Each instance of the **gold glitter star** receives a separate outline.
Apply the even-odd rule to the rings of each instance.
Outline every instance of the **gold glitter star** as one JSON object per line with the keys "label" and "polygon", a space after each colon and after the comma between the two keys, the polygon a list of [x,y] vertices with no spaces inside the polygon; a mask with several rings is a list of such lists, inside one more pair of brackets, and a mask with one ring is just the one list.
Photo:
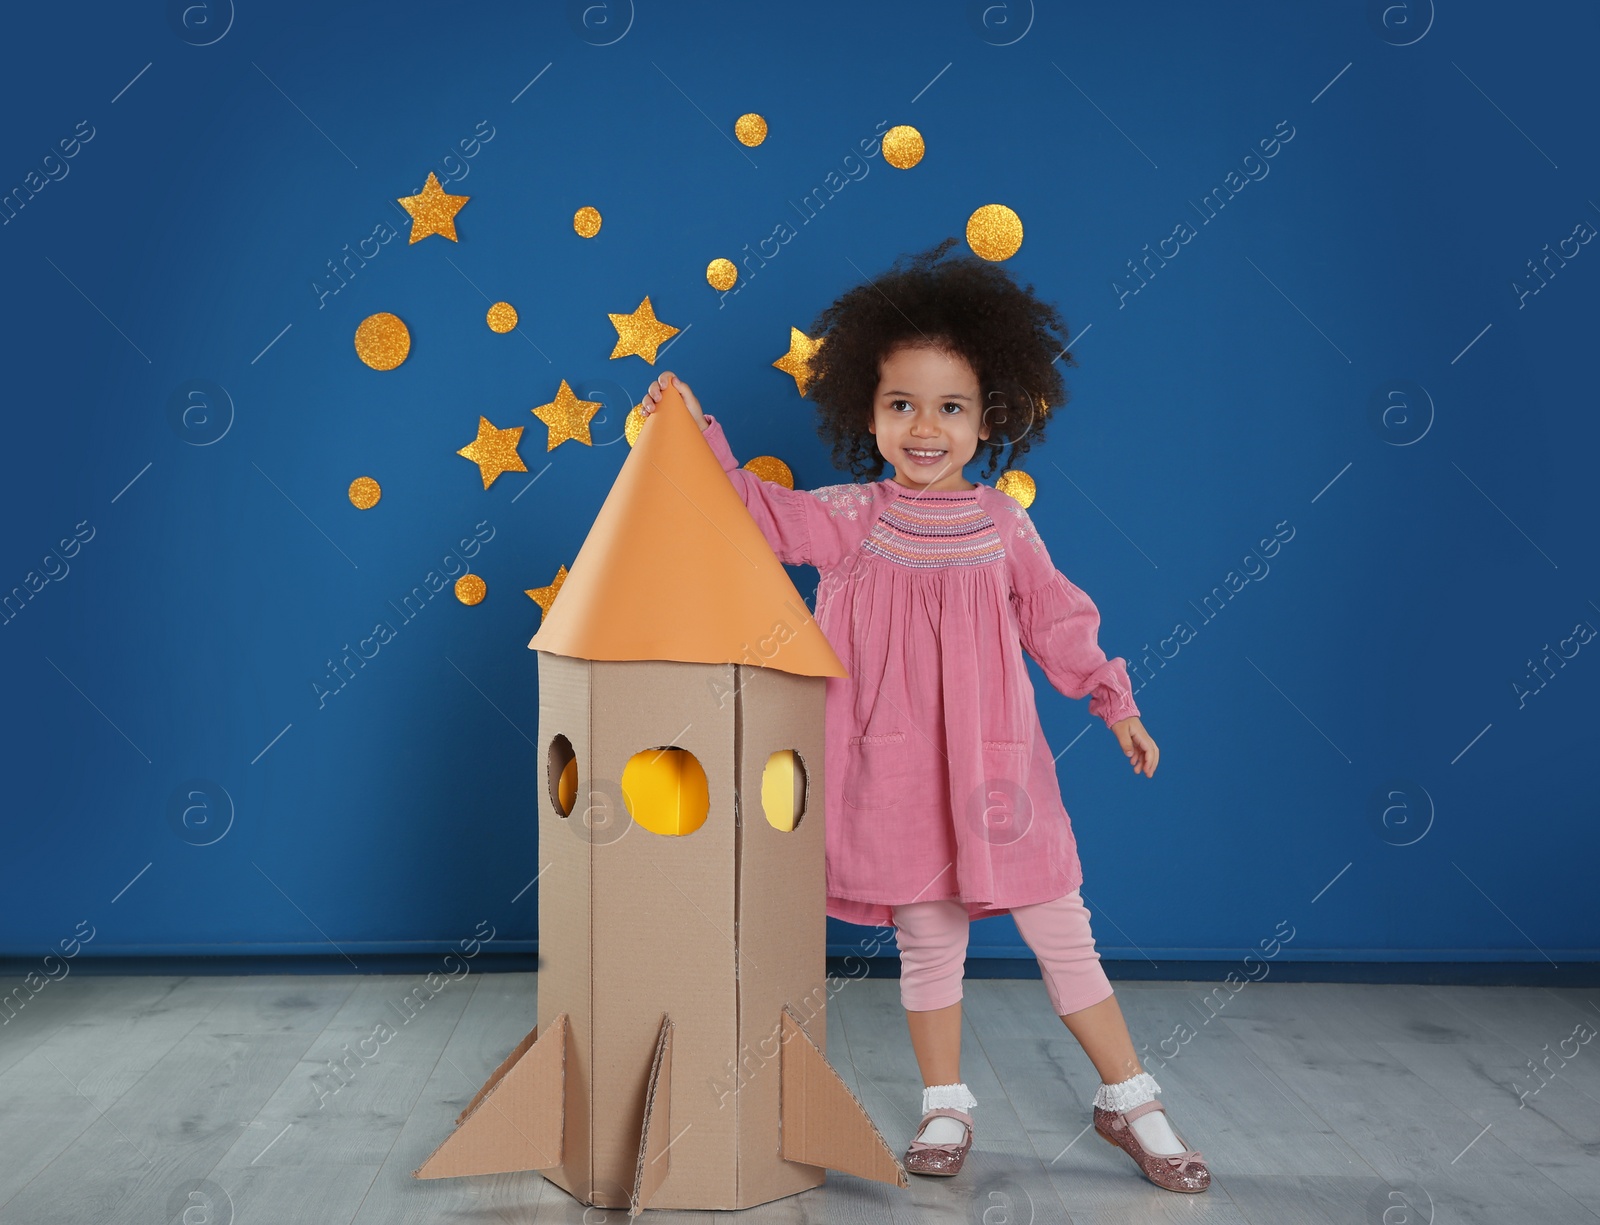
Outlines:
{"label": "gold glitter star", "polygon": [[434,172],[430,173],[420,194],[397,199],[414,220],[409,241],[414,244],[424,237],[435,233],[457,242],[454,217],[471,197],[450,195],[444,192]]}
{"label": "gold glitter star", "polygon": [[528,471],[517,450],[524,426],[498,430],[484,417],[480,416],[477,439],[456,452],[478,464],[485,490],[504,471]]}
{"label": "gold glitter star", "polygon": [[613,360],[622,356],[637,355],[653,365],[656,360],[658,347],[680,330],[657,320],[650,299],[646,296],[636,311],[630,314],[609,313],[609,317],[618,334],[618,340],[610,356]]}
{"label": "gold glitter star", "polygon": [[625,436],[630,447],[636,444],[645,419],[645,415],[642,410],[642,406],[636,405],[630,412],[625,421]]}
{"label": "gold glitter star", "polygon": [[548,586],[526,590],[525,593],[541,607],[541,624],[549,615],[551,607],[567,577],[568,571],[564,563],[559,569],[552,583]]}
{"label": "gold glitter star", "polygon": [[603,407],[603,403],[580,400],[571,389],[566,380],[562,378],[555,400],[530,411],[548,426],[547,452],[568,439],[575,439],[586,445],[593,445],[588,424],[598,410]]}
{"label": "gold glitter star", "polygon": [[809,365],[811,359],[823,343],[822,339],[812,340],[798,329],[791,326],[790,347],[788,353],[771,364],[794,377],[799,395],[804,396],[811,376]]}

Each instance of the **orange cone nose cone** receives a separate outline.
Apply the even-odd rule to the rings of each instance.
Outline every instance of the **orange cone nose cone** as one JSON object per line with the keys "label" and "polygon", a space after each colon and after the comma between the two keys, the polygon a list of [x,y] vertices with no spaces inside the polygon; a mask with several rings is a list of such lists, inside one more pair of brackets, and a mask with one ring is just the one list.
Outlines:
{"label": "orange cone nose cone", "polygon": [[528,647],[590,660],[663,660],[761,665],[803,675],[845,677],[847,673],[706,442],[675,387],[668,387],[659,405],[646,420],[550,610]]}

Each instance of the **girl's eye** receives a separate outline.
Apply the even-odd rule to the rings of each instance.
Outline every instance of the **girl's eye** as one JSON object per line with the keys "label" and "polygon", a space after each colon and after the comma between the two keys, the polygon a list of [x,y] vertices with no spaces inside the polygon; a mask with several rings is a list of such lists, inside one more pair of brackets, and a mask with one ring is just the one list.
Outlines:
{"label": "girl's eye", "polygon": [[948,402],[942,407],[956,409],[958,412],[962,410],[964,406],[955,402]]}

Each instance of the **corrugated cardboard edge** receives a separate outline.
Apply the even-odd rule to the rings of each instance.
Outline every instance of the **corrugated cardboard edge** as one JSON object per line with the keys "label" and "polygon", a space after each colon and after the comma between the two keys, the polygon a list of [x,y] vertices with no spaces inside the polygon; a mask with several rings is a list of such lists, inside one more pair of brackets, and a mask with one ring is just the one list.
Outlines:
{"label": "corrugated cardboard edge", "polygon": [[[745,744],[744,726],[746,710],[742,684],[744,668],[736,665],[731,669],[734,691],[733,738],[732,742],[734,842],[732,889],[734,945],[734,1048],[736,1061],[744,1050],[745,961],[749,951],[743,939],[742,878],[745,852],[748,842],[745,822],[750,814],[744,799],[741,777]],[[733,1204],[744,1203],[744,1188],[749,1172],[741,1158],[742,1138],[749,1122],[743,1118],[744,1094],[741,1090],[733,1095],[735,1149],[733,1154],[735,1172]]]}
{"label": "corrugated cardboard edge", "polygon": [[[741,664],[736,667],[737,846],[736,915],[738,939],[738,1065],[731,1079],[737,1086],[725,1109],[737,1111],[739,1143],[737,1200],[733,1206],[744,1208],[824,1185],[827,1173],[821,1167],[781,1160],[781,1014],[785,1004],[795,1007],[814,1043],[826,1050],[827,1008],[825,890],[825,786],[824,763],[825,679]],[[791,830],[779,830],[767,821],[762,800],[762,783],[772,752],[788,749],[797,753],[807,777],[805,810]]]}
{"label": "corrugated cardboard edge", "polygon": [[561,1164],[565,1118],[564,1092],[567,1021],[563,1013],[541,1039],[532,1034],[497,1069],[460,1118],[457,1127],[412,1175],[424,1179],[549,1168]]}
{"label": "corrugated cardboard edge", "polygon": [[782,1080],[782,1112],[781,1155],[785,1159],[828,1168],[904,1188],[909,1186],[907,1174],[858,1099],[806,1033],[793,1009],[786,1005],[783,1010],[780,1073]]}
{"label": "corrugated cardboard edge", "polygon": [[671,1075],[673,1023],[669,1015],[664,1014],[648,1082],[637,1164],[629,1211],[629,1217],[637,1216],[650,1203],[669,1172]]}
{"label": "corrugated cardboard edge", "polygon": [[[539,950],[536,999],[539,1023],[546,1028],[564,1013],[568,1024],[562,1165],[542,1172],[545,1178],[584,1203],[594,1195],[592,1098],[594,1089],[592,949],[593,928],[592,877],[593,766],[594,722],[590,692],[593,666],[590,662],[539,652],[538,851],[538,920]],[[550,771],[550,747],[558,733],[568,737],[579,767],[578,791],[569,816],[561,816],[554,802],[556,787]],[[626,1189],[619,1185],[610,1202],[618,1208],[626,1204]]]}

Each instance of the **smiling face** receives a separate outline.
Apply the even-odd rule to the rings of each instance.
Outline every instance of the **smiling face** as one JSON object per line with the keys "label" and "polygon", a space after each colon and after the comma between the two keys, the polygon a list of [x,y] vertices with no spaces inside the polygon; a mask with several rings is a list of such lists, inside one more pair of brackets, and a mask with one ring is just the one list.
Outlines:
{"label": "smiling face", "polygon": [[982,420],[981,390],[977,375],[965,359],[931,346],[895,348],[882,362],[868,430],[875,435],[878,451],[895,470],[894,482],[924,492],[965,491],[975,487],[961,473],[991,429]]}

